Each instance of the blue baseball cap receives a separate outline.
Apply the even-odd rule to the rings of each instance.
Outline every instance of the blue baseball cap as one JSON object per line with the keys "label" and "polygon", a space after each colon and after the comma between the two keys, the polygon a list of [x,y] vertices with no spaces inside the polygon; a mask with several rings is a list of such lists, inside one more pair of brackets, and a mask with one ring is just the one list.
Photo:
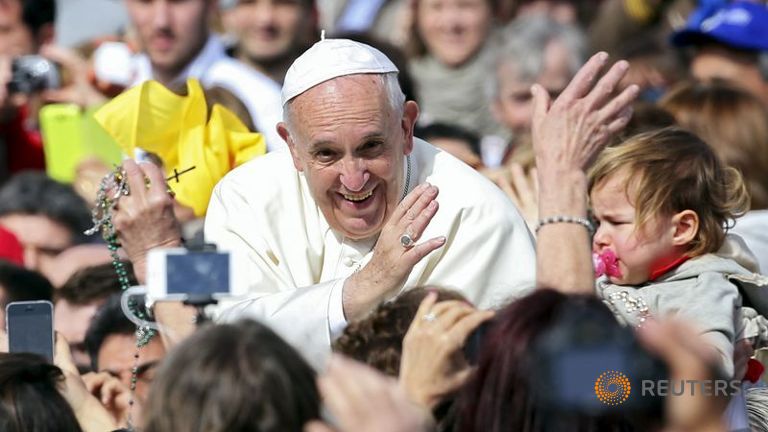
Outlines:
{"label": "blue baseball cap", "polygon": [[675,46],[684,46],[699,45],[711,42],[719,43],[737,49],[763,51],[768,51],[768,6],[762,3],[746,1],[738,1],[724,5],[702,20],[699,13],[693,13],[685,28],[673,34],[671,40]]}

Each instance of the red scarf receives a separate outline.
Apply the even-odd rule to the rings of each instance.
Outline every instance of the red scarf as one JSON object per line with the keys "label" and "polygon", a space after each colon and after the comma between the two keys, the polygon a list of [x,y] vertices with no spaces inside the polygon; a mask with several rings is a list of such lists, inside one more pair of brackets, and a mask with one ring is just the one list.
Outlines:
{"label": "red scarf", "polygon": [[673,270],[688,260],[690,257],[684,255],[665,265],[662,265],[652,270],[648,281],[654,281],[662,276],[668,272]]}

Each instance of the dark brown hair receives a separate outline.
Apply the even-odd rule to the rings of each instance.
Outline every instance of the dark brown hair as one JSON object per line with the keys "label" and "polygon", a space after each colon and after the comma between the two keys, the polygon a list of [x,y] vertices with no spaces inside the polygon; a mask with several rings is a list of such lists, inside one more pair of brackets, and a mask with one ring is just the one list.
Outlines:
{"label": "dark brown hair", "polygon": [[[110,295],[121,292],[121,287],[115,270],[112,263],[107,263],[99,265],[92,266],[81,269],[75,272],[54,294],[57,301],[62,299],[73,305],[87,305],[92,303],[105,301]],[[123,265],[126,270],[129,285],[139,285],[134,274],[132,265],[128,260],[123,260]]]}
{"label": "dark brown hair", "polygon": [[144,432],[204,431],[212,432],[302,432],[305,422],[319,418],[320,397],[315,381],[315,373],[298,352],[267,327],[254,321],[245,320],[234,324],[212,325],[200,330],[182,343],[168,356],[160,368],[152,385],[147,403],[147,423]]}
{"label": "dark brown hair", "polygon": [[598,415],[578,414],[568,417],[567,429],[552,427],[552,423],[563,421],[559,413],[550,413],[541,408],[536,398],[534,385],[537,368],[532,352],[539,338],[555,325],[562,310],[578,308],[597,318],[602,324],[619,326],[609,309],[594,295],[567,295],[551,290],[539,289],[507,306],[498,313],[482,344],[477,367],[457,396],[456,400],[458,417],[455,430],[463,432],[542,432],[546,430],[566,430],[574,432],[627,430],[627,422],[615,415]]}
{"label": "dark brown hair", "polygon": [[80,426],[70,405],[59,392],[57,388],[64,378],[61,370],[38,355],[23,353],[0,353],[0,410],[0,426],[4,432],[81,432]]}
{"label": "dark brown hair", "polygon": [[435,290],[438,294],[438,301],[455,300],[467,301],[461,294],[453,291],[429,287],[421,287],[412,289],[393,300],[381,304],[369,315],[358,321],[350,323],[339,338],[333,343],[333,350],[361,362],[365,363],[386,374],[394,377],[398,376],[402,351],[402,341],[416,313],[421,302],[429,292]]}

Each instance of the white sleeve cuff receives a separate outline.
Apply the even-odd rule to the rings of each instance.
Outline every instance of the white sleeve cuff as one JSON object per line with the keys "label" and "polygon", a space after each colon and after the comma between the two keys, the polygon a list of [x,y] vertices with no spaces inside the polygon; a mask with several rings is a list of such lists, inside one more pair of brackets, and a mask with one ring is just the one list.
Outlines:
{"label": "white sleeve cuff", "polygon": [[341,279],[334,284],[331,290],[328,309],[328,323],[330,335],[332,341],[338,337],[341,334],[348,324],[345,317],[343,307],[343,289],[346,279]]}

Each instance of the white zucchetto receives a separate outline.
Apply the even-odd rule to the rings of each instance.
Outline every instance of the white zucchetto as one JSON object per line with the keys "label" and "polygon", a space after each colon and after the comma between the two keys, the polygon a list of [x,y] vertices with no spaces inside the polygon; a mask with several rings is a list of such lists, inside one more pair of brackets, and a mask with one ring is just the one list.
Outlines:
{"label": "white zucchetto", "polygon": [[399,72],[391,60],[378,50],[365,44],[345,39],[323,39],[315,44],[296,59],[287,71],[282,90],[282,102],[283,106],[290,100],[317,85],[331,79],[343,76],[357,74],[381,74]]}

